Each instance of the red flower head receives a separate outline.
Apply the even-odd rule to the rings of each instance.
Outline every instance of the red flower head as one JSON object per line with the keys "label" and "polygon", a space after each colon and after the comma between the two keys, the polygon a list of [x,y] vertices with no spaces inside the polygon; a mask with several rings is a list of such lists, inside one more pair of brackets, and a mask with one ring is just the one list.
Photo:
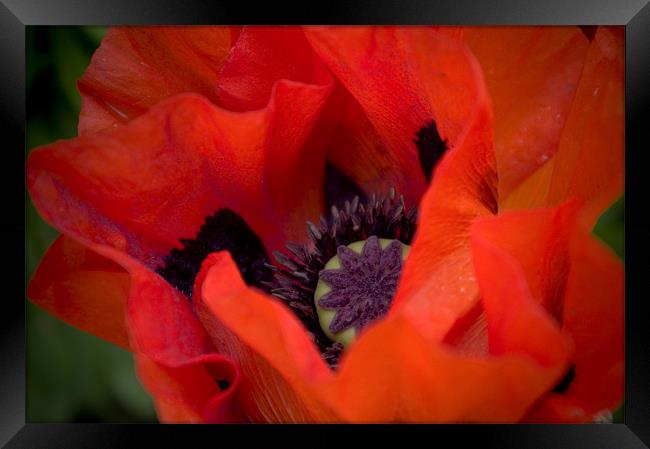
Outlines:
{"label": "red flower head", "polygon": [[590,234],[596,219],[622,192],[623,130],[622,32],[615,28],[599,28],[591,41],[577,27],[525,28],[244,27],[118,28],[110,30],[78,85],[83,99],[78,137],[34,150],[28,161],[28,189],[41,215],[63,233],[48,251],[29,287],[29,298],[59,318],[133,351],[141,380],[154,399],[161,422],[272,421],[445,422],[590,421],[622,400],[623,351],[622,264]]}

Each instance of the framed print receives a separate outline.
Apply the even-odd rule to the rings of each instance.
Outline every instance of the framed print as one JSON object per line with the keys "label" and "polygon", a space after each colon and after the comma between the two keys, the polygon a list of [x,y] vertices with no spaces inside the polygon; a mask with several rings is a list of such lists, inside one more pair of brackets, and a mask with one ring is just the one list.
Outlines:
{"label": "framed print", "polygon": [[[650,6],[639,0],[613,5],[485,5],[412,2],[407,9],[387,1],[368,7],[335,4],[327,9],[250,8],[225,2],[72,4],[4,1],[1,32],[4,58],[2,100],[7,151],[4,225],[9,269],[24,259],[24,277],[7,275],[10,292],[3,318],[3,441],[9,447],[116,447],[212,438],[218,431],[249,435],[247,424],[310,424],[306,426],[252,426],[260,434],[319,432],[315,424],[355,423],[367,426],[329,426],[335,439],[354,431],[401,438],[410,433],[505,447],[645,447],[649,440],[648,352],[643,294],[645,234],[643,202],[643,112],[647,112],[648,26]],[[157,424],[216,424],[220,426],[162,426]]]}

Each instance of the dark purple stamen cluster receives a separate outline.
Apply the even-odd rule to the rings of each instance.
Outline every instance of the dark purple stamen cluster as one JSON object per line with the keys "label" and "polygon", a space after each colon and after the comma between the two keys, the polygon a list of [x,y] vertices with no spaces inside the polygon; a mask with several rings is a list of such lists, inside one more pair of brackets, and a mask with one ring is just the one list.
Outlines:
{"label": "dark purple stamen cluster", "polygon": [[339,247],[374,236],[381,238],[398,240],[409,245],[415,232],[417,211],[414,207],[407,209],[402,196],[396,197],[395,190],[391,189],[388,197],[380,198],[373,194],[366,204],[360,204],[358,197],[345,202],[343,209],[332,207],[330,220],[321,217],[319,226],[308,222],[308,235],[311,241],[310,245],[287,244],[288,253],[273,252],[278,266],[269,265],[275,276],[273,281],[266,284],[273,295],[284,301],[296,314],[312,335],[324,358],[332,367],[336,366],[343,347],[340,343],[333,342],[326,336],[320,326],[314,304],[314,294],[319,278],[319,274],[329,260],[336,255]]}
{"label": "dark purple stamen cluster", "polygon": [[376,319],[382,316],[388,311],[397,287],[402,265],[402,245],[397,241],[392,241],[385,249],[381,248],[379,240],[376,236],[371,236],[366,241],[360,255],[346,246],[339,246],[337,253],[341,268],[332,270],[321,270],[319,274],[320,279],[332,289],[318,300],[318,305],[323,308],[336,311],[335,316],[329,326],[329,330],[333,333],[338,333],[353,326],[358,332]]}

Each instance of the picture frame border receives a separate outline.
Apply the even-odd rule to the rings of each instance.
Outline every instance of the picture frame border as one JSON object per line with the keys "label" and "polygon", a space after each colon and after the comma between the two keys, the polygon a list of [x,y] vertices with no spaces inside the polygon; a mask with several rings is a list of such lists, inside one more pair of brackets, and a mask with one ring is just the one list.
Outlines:
{"label": "picture frame border", "polygon": [[[207,1],[131,0],[0,0],[0,55],[4,55],[0,76],[0,113],[5,144],[1,177],[4,209],[0,221],[4,236],[4,269],[5,305],[0,315],[0,443],[9,448],[38,447],[131,447],[136,444],[189,445],[188,440],[208,441],[232,433],[242,438],[286,435],[287,431],[310,436],[322,431],[311,426],[252,426],[218,426],[174,426],[143,424],[37,424],[25,422],[25,288],[26,284],[25,169],[25,27],[31,25],[257,24],[300,24],[575,25],[625,25],[625,184],[626,194],[625,225],[625,402],[624,424],[547,425],[492,425],[360,426],[362,432],[381,438],[396,437],[399,441],[412,434],[436,440],[441,438],[503,448],[643,448],[650,444],[650,328],[646,294],[650,248],[650,222],[645,216],[649,176],[643,159],[650,148],[648,113],[650,101],[650,4],[645,0],[585,0],[559,1],[507,0],[489,3],[466,0],[411,1],[407,4],[393,0],[366,2],[324,2],[320,5],[282,6],[272,1],[252,7],[244,2]],[[329,426],[326,437],[336,439],[359,426]]]}

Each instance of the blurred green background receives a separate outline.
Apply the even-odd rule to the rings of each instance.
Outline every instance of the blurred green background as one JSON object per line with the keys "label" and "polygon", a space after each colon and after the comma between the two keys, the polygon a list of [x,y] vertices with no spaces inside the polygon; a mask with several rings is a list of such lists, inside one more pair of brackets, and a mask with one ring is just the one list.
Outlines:
{"label": "blurred green background", "polygon": [[[104,422],[156,422],[151,400],[138,381],[130,353],[58,321],[28,302],[26,306],[27,354],[27,422],[66,422],[81,421]],[[56,27],[28,26],[26,33],[27,71],[27,118],[26,151],[47,143],[76,136],[77,122],[81,101],[76,85],[105,33],[105,27]],[[27,197],[27,244],[28,280],[32,276],[47,247],[54,241],[58,233],[43,221]],[[624,198],[620,198],[601,218],[594,232],[622,258],[624,257],[624,226],[623,222]],[[623,421],[622,409],[615,413],[615,421]]]}
{"label": "blurred green background", "polygon": [[[156,422],[156,417],[151,400],[137,379],[131,354],[124,350],[55,319],[28,301],[26,306],[27,360],[26,421],[31,422]],[[27,124],[26,141],[27,152],[35,147],[61,139],[74,137],[77,133],[77,119],[82,102],[76,87],[76,80],[82,75],[105,32],[105,28],[91,27],[51,27],[31,26],[26,29]],[[58,233],[41,219],[28,198],[27,203],[27,273],[30,280],[45,251]]]}

